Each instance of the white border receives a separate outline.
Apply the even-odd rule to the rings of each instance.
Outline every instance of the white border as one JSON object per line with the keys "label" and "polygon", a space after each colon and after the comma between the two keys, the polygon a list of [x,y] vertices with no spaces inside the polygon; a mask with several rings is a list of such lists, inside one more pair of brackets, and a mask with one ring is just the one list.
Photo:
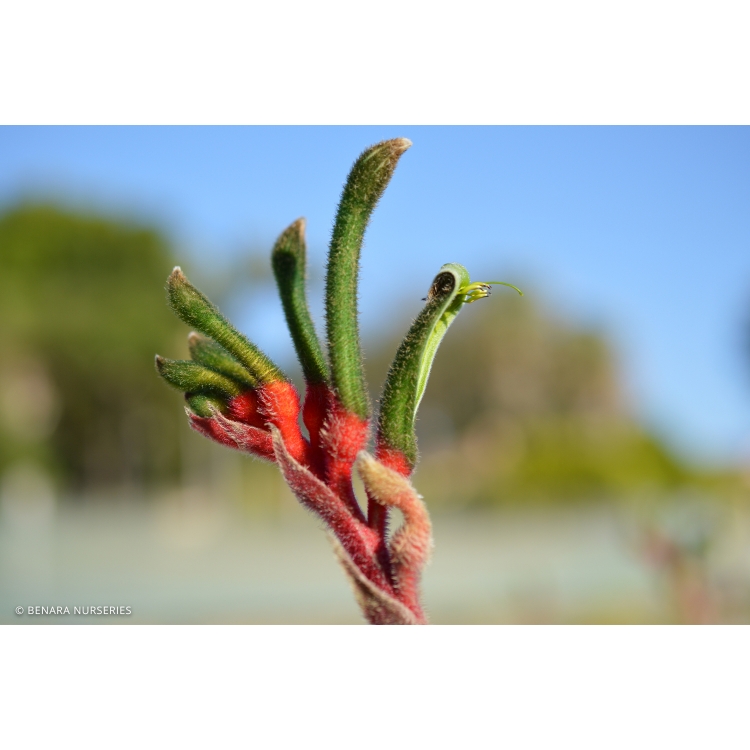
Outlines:
{"label": "white border", "polygon": [[0,67],[3,82],[0,121],[9,124],[580,124],[744,124],[750,122],[750,104],[745,93],[750,59],[744,3],[722,0],[705,3],[646,0],[606,3],[581,0],[489,3],[472,0],[444,5],[402,0],[382,0],[375,5],[339,1],[258,3],[220,0],[210,3],[139,0],[115,2],[27,0],[4,7]]}
{"label": "white border", "polygon": [[4,738],[38,747],[63,740],[85,746],[239,747],[284,748],[323,745],[330,748],[495,747],[655,748],[676,747],[745,747],[747,742],[745,677],[750,667],[747,627],[725,626],[706,627],[654,626],[622,627],[479,626],[404,628],[314,626],[8,627],[1,631],[4,659],[2,687]]}

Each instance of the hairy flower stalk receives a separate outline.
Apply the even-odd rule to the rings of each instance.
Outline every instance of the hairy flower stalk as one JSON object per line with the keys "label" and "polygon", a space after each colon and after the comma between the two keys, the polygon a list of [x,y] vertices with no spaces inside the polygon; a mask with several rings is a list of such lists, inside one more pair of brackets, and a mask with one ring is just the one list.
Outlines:
{"label": "hairy flower stalk", "polygon": [[386,379],[380,409],[377,440],[377,458],[406,477],[411,474],[417,461],[417,444],[415,430],[416,414],[424,393],[431,368],[440,343],[452,323],[464,305],[489,296],[490,285],[499,284],[513,288],[522,295],[519,289],[505,282],[470,282],[468,271],[461,264],[449,263],[443,266],[433,282],[426,298],[426,304],[399,347]]}
{"label": "hairy flower stalk", "polygon": [[[418,458],[414,422],[439,343],[463,305],[488,296],[492,282],[470,282],[467,270],[458,264],[443,265],[430,287],[424,307],[399,348],[384,385],[373,456],[367,452],[371,415],[358,332],[357,291],[360,252],[366,226],[401,157],[411,144],[407,139],[392,139],[368,148],[353,165],[340,201],[331,240],[326,277],[326,350],[316,334],[306,296],[305,219],[298,219],[281,234],[272,251],[272,264],[286,319],[305,380],[304,406],[289,378],[263,352],[230,324],[213,304],[176,267],[167,282],[169,302],[176,314],[193,329],[188,338],[191,360],[171,360],[156,356],[156,370],[169,384],[185,394],[187,416],[194,429],[217,442],[276,464],[300,503],[319,517],[328,529],[337,556],[349,578],[365,618],[373,624],[425,624],[427,620],[420,601],[420,578],[432,547],[431,525],[426,507],[409,480]],[[356,499],[351,478],[356,469],[364,485],[368,503],[366,516]],[[399,508],[405,521],[394,534],[387,534],[388,509]],[[308,438],[302,432],[300,419],[307,429]]]}

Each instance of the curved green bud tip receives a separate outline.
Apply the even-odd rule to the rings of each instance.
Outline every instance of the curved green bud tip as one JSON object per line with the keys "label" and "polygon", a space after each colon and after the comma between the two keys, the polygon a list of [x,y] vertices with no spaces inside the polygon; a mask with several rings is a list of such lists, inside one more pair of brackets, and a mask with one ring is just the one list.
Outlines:
{"label": "curved green bud tip", "polygon": [[170,304],[178,316],[187,324],[199,329],[211,324],[214,317],[219,315],[218,309],[200,292],[189,282],[179,266],[175,266],[167,281],[167,288]]}
{"label": "curved green bud tip", "polygon": [[287,256],[294,261],[300,257],[303,261],[306,255],[305,238],[306,221],[304,217],[300,217],[286,228],[277,239],[272,252],[272,258],[279,256]]}
{"label": "curved green bud tip", "polygon": [[187,360],[172,360],[156,355],[155,364],[158,373],[168,383],[182,392],[206,394],[212,394],[227,400],[238,395],[243,389],[232,380],[195,362]]}
{"label": "curved green bud tip", "polygon": [[439,346],[447,330],[464,305],[489,296],[491,284],[509,285],[521,294],[520,290],[505,282],[471,282],[467,269],[461,264],[449,263],[443,265],[430,286],[425,305],[398,349],[385,383],[379,418],[379,440],[386,445],[402,452],[413,466],[416,462],[417,452],[414,424],[418,408],[424,393],[431,368]]}
{"label": "curved green bud tip", "polygon": [[[471,282],[468,271],[463,265],[456,263],[448,263],[443,266],[433,282],[427,297],[428,307],[431,298],[439,298],[438,287],[451,288],[451,295],[447,296],[444,291],[445,301],[440,316],[428,333],[423,355],[420,361],[417,388],[417,396],[413,418],[416,418],[416,411],[422,399],[433,361],[440,343],[448,328],[464,305],[489,296],[492,285],[502,285],[511,287],[523,296],[521,290],[509,283],[493,281],[487,282]],[[450,286],[452,277],[454,286]]]}
{"label": "curved green bud tip", "polygon": [[[391,177],[400,156],[414,144],[407,138],[396,138],[380,142],[366,149],[358,158],[352,168],[349,181],[354,189],[371,190],[379,190],[381,194]],[[367,177],[370,184],[356,184],[351,178]]]}
{"label": "curved green bud tip", "polygon": [[328,382],[328,369],[320,341],[317,336],[308,305],[306,289],[306,248],[304,236],[305,226],[305,218],[300,218],[289,226],[279,237],[272,251],[272,265],[288,326],[306,382],[312,384]]}
{"label": "curved green bud tip", "polygon": [[167,289],[171,306],[181,320],[217,342],[248,370],[249,374],[261,384],[286,379],[282,371],[257,347],[231,325],[210,300],[191,284],[177,265],[168,279]]}

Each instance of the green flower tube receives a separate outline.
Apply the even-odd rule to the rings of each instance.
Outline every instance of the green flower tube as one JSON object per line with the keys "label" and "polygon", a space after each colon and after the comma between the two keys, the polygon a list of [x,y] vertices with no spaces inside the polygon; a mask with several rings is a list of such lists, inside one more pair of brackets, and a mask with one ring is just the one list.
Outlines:
{"label": "green flower tube", "polygon": [[415,420],[438,348],[448,329],[465,304],[471,303],[489,296],[491,285],[498,284],[509,286],[522,294],[519,289],[505,282],[471,282],[467,269],[460,264],[448,263],[443,266],[433,281],[426,299],[426,304],[412,325],[397,352],[386,379],[382,396],[378,428],[378,447],[399,451],[405,458],[411,470],[417,461],[417,443],[415,431]]}

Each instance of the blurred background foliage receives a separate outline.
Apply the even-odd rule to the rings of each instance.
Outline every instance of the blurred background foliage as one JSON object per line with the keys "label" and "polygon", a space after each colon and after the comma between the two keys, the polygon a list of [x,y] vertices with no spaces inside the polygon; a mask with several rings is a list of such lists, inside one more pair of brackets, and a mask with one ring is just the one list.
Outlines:
{"label": "blurred background foliage", "polygon": [[[42,205],[22,205],[0,216],[0,475],[29,464],[42,468],[63,495],[115,489],[143,494],[202,475],[211,459],[211,446],[185,435],[187,429],[178,396],[163,385],[153,372],[154,353],[183,356],[185,329],[165,304],[164,281],[177,257],[158,229]],[[631,418],[618,371],[616,358],[603,332],[577,328],[561,320],[529,288],[524,298],[496,291],[492,298],[467,308],[447,336],[438,355],[421,409],[418,428],[422,458],[416,481],[432,504],[450,506],[613,499],[646,492],[657,496],[686,487],[731,491],[739,479],[728,472],[710,474],[677,458],[661,440]],[[251,251],[233,267],[202,278],[204,288],[220,305],[248,287],[272,285],[267,257]],[[372,387],[380,387],[402,333],[393,331],[366,345],[368,374]]]}
{"label": "blurred background foliage", "polygon": [[51,474],[60,490],[77,492],[116,486],[139,490],[174,481],[178,471],[178,427],[182,417],[160,382],[155,382],[152,362],[155,351],[177,340],[180,326],[165,304],[164,279],[174,262],[172,250],[156,230],[94,216],[61,211],[51,206],[28,205],[11,210],[0,218],[0,389],[0,472],[22,462],[37,462]]}

